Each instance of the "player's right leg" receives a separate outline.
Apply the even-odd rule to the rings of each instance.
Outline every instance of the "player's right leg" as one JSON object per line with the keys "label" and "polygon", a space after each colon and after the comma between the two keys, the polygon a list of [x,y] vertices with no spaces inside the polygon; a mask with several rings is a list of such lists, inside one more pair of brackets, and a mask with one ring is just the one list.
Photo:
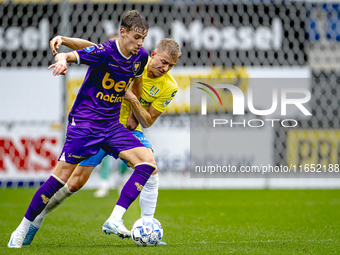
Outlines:
{"label": "player's right leg", "polygon": [[52,175],[37,191],[33,197],[29,206],[22,221],[17,228],[11,235],[8,245],[9,248],[21,248],[24,241],[25,237],[29,230],[31,224],[37,216],[39,214],[43,211],[53,195],[61,188],[65,185],[65,182],[69,177],[72,173],[76,165],[74,164],[67,163],[63,161],[59,161]]}
{"label": "player's right leg", "polygon": [[45,208],[36,218],[32,223],[26,236],[23,245],[29,245],[33,240],[37,232],[43,223],[44,220],[48,214],[54,210],[60,205],[64,203],[67,199],[78,191],[82,187],[83,187],[89,178],[93,170],[102,160],[107,154],[104,150],[100,150],[97,154],[86,159],[78,164],[72,174],[68,179],[67,184],[56,193],[51,199],[48,204]]}
{"label": "player's right leg", "polygon": [[40,228],[43,222],[47,215],[53,211],[62,204],[70,197],[76,193],[88,180],[94,168],[95,167],[90,167],[82,166],[78,165],[75,169],[71,176],[64,187],[63,187],[57,192],[54,195],[50,200],[48,204],[45,208],[35,219],[30,226],[29,230],[22,245],[30,245],[34,238],[37,232]]}
{"label": "player's right leg", "polygon": [[104,140],[105,140],[105,136],[101,130],[92,130],[86,126],[85,128],[69,122],[65,143],[56,168],[51,176],[38,190],[35,194],[27,211],[24,218],[16,230],[11,235],[8,245],[9,248],[21,248],[24,241],[25,237],[29,230],[30,226],[37,216],[41,213],[48,203],[51,198],[59,189],[63,187],[71,175],[77,164],[88,157],[97,153],[101,147]]}

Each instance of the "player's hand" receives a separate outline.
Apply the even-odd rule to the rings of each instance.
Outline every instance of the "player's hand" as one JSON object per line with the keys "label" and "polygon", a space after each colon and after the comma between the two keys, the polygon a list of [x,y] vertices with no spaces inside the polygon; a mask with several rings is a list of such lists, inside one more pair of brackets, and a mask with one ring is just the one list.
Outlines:
{"label": "player's hand", "polygon": [[49,71],[52,68],[54,68],[53,73],[54,76],[63,75],[65,75],[67,72],[68,71],[67,66],[67,61],[65,60],[60,60],[54,64],[50,65],[48,68]]}
{"label": "player's hand", "polygon": [[132,100],[137,100],[138,102],[136,95],[129,89],[128,88],[125,94],[124,99],[125,100],[129,102],[134,101]]}
{"label": "player's hand", "polygon": [[138,122],[135,118],[133,114],[132,114],[128,117],[127,122],[127,129],[132,130],[130,131],[134,131],[137,127],[139,123]]}
{"label": "player's hand", "polygon": [[62,44],[62,38],[61,36],[57,36],[53,38],[50,42],[50,47],[53,54],[53,55],[57,55],[58,54],[57,49],[59,49]]}

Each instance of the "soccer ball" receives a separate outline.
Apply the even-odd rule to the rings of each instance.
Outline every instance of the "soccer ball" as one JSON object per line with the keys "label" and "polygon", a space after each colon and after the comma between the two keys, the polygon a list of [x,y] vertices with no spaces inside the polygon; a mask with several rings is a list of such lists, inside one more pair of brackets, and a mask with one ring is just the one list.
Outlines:
{"label": "soccer ball", "polygon": [[134,223],[134,224],[131,231],[131,235],[134,242],[137,246],[156,246],[161,240],[163,236],[163,229],[161,224],[157,219],[148,217],[143,217],[139,219]]}

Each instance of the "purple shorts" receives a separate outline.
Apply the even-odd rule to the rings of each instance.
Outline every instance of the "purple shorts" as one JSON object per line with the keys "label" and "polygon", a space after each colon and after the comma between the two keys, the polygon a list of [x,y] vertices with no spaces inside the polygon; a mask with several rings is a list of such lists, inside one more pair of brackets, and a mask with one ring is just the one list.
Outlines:
{"label": "purple shorts", "polygon": [[93,129],[90,127],[84,127],[74,126],[69,123],[67,129],[66,140],[61,154],[58,160],[65,161],[72,164],[77,164],[89,157],[98,153],[101,148],[113,157],[118,158],[119,152],[138,147],[144,147],[143,143],[139,139],[134,136],[132,132],[119,123],[109,129]]}

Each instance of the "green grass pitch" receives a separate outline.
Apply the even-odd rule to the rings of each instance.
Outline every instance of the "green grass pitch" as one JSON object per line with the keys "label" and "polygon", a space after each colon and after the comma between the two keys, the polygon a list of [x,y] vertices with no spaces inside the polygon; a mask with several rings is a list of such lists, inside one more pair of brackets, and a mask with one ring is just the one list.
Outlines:
{"label": "green grass pitch", "polygon": [[[340,190],[205,190],[161,190],[155,217],[162,223],[164,230],[163,240],[169,245],[157,247],[137,247],[132,240],[122,240],[114,235],[105,235],[101,231],[101,226],[110,214],[118,197],[114,190],[109,197],[98,199],[92,197],[93,191],[85,190],[80,191],[59,208],[49,215],[30,246],[19,249],[7,249],[7,243],[10,235],[20,222],[35,191],[32,189],[0,190],[0,254],[229,254],[335,254],[340,253]],[[126,225],[129,229],[140,214],[139,204],[135,202],[124,215]]]}

